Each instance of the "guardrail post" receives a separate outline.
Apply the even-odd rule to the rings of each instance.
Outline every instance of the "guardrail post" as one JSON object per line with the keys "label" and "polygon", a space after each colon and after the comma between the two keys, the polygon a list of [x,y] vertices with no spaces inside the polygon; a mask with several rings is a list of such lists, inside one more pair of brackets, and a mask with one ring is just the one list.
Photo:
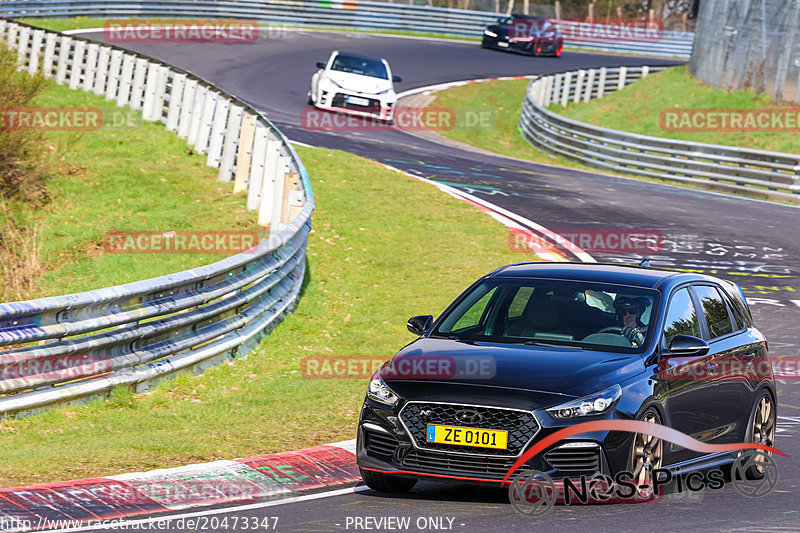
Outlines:
{"label": "guardrail post", "polygon": [[43,68],[42,72],[45,77],[49,79],[52,79],[54,75],[53,68],[55,61],[55,49],[58,37],[58,35],[53,33],[47,33],[45,37],[46,41],[44,53]]}
{"label": "guardrail post", "polygon": [[586,76],[586,71],[580,69],[578,72],[573,98],[573,102],[576,104],[580,102],[582,95],[581,93]]}
{"label": "guardrail post", "polygon": [[32,38],[31,51],[28,66],[28,73],[32,75],[36,73],[39,69],[40,56],[45,33],[44,30],[34,30]]}
{"label": "guardrail post", "polygon": [[124,54],[122,62],[122,67],[117,95],[117,105],[121,107],[129,104],[130,100],[131,87],[133,79],[133,74],[135,62],[135,56],[127,54]]}
{"label": "guardrail post", "polygon": [[152,105],[152,115],[154,121],[165,122],[164,113],[164,104],[166,96],[167,87],[169,76],[171,71],[169,67],[162,65],[160,65],[157,70],[157,74],[156,89]]}
{"label": "guardrail post", "polygon": [[108,100],[116,100],[120,86],[120,80],[123,58],[123,52],[120,50],[112,50],[111,55],[107,82],[105,92],[105,98]]}
{"label": "guardrail post", "polygon": [[602,99],[605,94],[605,89],[607,74],[607,67],[602,67],[600,70],[600,76],[598,86],[598,93],[597,98]]}
{"label": "guardrail post", "polygon": [[587,103],[591,100],[594,89],[596,70],[594,69],[590,69],[588,75],[588,80],[587,80],[583,97],[583,101]]}
{"label": "guardrail post", "polygon": [[97,70],[93,89],[93,93],[98,96],[104,96],[108,77],[109,62],[111,55],[111,49],[108,47],[101,47],[99,51]]}
{"label": "guardrail post", "polygon": [[83,83],[82,87],[84,91],[92,91],[94,86],[97,68],[97,62],[100,45],[94,43],[90,43],[87,48],[86,65]]}
{"label": "guardrail post", "polygon": [[562,107],[567,107],[568,104],[570,91],[572,83],[572,72],[567,72],[563,77],[563,83],[561,93],[561,103],[560,101]]}
{"label": "guardrail post", "polygon": [[266,149],[263,178],[260,197],[258,217],[258,224],[266,227],[272,223],[275,200],[276,181],[279,177],[279,171],[280,147],[281,143],[277,140],[269,140]]}
{"label": "guardrail post", "polygon": [[214,119],[215,109],[219,96],[214,90],[207,90],[204,98],[202,110],[200,116],[201,118],[194,146],[194,151],[201,154],[206,154],[209,147],[210,135]]}
{"label": "guardrail post", "polygon": [[238,150],[236,162],[236,170],[233,193],[241,192],[247,189],[250,170],[250,166],[252,159],[256,121],[256,116],[248,113],[243,117],[242,124],[238,146]]}
{"label": "guardrail post", "polygon": [[548,76],[545,78],[545,85],[544,96],[542,105],[545,107],[549,106],[551,103],[552,91],[554,83],[555,83],[554,76]]}
{"label": "guardrail post", "polygon": [[70,67],[71,66],[69,84],[69,88],[75,90],[80,86],[80,78],[83,67],[86,45],[86,41],[78,40],[76,43]]}
{"label": "guardrail post", "polygon": [[250,164],[250,172],[247,190],[247,207],[250,211],[258,209],[261,195],[261,188],[264,175],[266,152],[268,142],[269,132],[267,128],[259,123],[257,123],[255,132],[252,156]]}
{"label": "guardrail post", "polygon": [[142,119],[153,122],[158,119],[153,116],[155,98],[157,89],[159,69],[160,65],[150,62],[147,67],[143,96],[142,113]]}
{"label": "guardrail post", "polygon": [[278,158],[275,176],[272,215],[270,226],[270,236],[276,235],[282,230],[283,222],[283,214],[284,208],[288,202],[286,198],[287,188],[286,180],[290,167],[289,157],[281,156]]}
{"label": "guardrail post", "polygon": [[650,73],[650,67],[647,65],[646,65],[642,67],[642,73],[641,77],[643,78],[648,76]]}
{"label": "guardrail post", "polygon": [[192,112],[187,142],[190,146],[194,146],[196,144],[203,117],[203,111],[206,101],[206,97],[209,91],[206,86],[198,86],[194,93],[194,100],[192,103]]}
{"label": "guardrail post", "polygon": [[56,83],[62,85],[66,83],[67,74],[72,42],[72,38],[68,37],[63,37],[60,39],[59,50],[59,54],[56,75]]}
{"label": "guardrail post", "polygon": [[0,40],[2,40],[5,36],[6,31],[8,23],[5,19],[0,19]]}
{"label": "guardrail post", "polygon": [[8,27],[7,36],[7,44],[11,47],[16,49],[17,45],[17,40],[19,29],[19,25],[15,23],[10,23]]}
{"label": "guardrail post", "polygon": [[622,66],[624,67],[620,67],[619,71],[619,75],[618,86],[617,90],[621,90],[625,88],[627,80],[627,67]]}
{"label": "guardrail post", "polygon": [[18,57],[17,61],[18,71],[26,70],[26,61],[28,57],[28,49],[31,33],[31,28],[26,26],[21,28],[19,35],[19,43],[17,47],[17,51]]}
{"label": "guardrail post", "polygon": [[191,127],[194,108],[195,93],[197,92],[198,81],[194,79],[187,79],[184,85],[180,109],[180,114],[178,124],[178,136],[183,139],[188,139]]}
{"label": "guardrail post", "polygon": [[218,97],[216,107],[214,111],[213,119],[208,146],[207,166],[214,168],[219,168],[221,155],[222,151],[226,124],[228,119],[228,114],[230,105],[230,101],[222,97]]}
{"label": "guardrail post", "polygon": [[130,101],[129,106],[131,110],[141,110],[147,72],[149,61],[140,57],[135,60],[135,69],[130,94]]}
{"label": "guardrail post", "polygon": [[549,104],[554,104],[560,102],[561,98],[561,92],[563,89],[563,75],[559,73],[555,75],[554,79],[554,83],[552,95],[552,98]]}
{"label": "guardrail post", "polygon": [[169,97],[170,95],[166,124],[166,129],[169,131],[177,132],[181,113],[183,94],[186,81],[186,74],[180,73],[173,73],[172,82]]}
{"label": "guardrail post", "polygon": [[234,166],[242,125],[243,108],[239,106],[232,106],[230,110],[228,119],[224,134],[223,148],[220,163],[220,168],[218,180],[224,182],[228,182],[232,180],[234,175]]}

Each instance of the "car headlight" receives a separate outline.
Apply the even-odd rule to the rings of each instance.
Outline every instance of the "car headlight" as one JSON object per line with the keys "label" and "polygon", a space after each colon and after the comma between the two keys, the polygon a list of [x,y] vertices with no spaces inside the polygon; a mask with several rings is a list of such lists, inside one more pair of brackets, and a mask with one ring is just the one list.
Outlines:
{"label": "car headlight", "polygon": [[488,30],[484,30],[484,35],[494,38],[498,36],[498,34],[487,29]]}
{"label": "car headlight", "polygon": [[607,414],[621,396],[622,390],[618,384],[599,392],[546,410],[549,415],[556,419],[569,419],[579,417]]}
{"label": "car headlight", "polygon": [[380,370],[379,370],[372,377],[368,386],[367,395],[369,398],[378,402],[393,406],[398,403],[399,397],[393,393],[381,378],[379,374]]}
{"label": "car headlight", "polygon": [[388,89],[374,93],[377,95],[381,95],[393,92],[393,90],[394,89],[390,88]]}

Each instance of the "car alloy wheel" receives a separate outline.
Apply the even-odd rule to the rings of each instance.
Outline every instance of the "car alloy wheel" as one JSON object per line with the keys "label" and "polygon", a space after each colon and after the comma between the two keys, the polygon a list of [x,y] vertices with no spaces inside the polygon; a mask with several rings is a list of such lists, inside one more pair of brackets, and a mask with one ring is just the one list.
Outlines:
{"label": "car alloy wheel", "polygon": [[[661,468],[663,456],[663,441],[655,436],[637,433],[634,437],[631,453],[631,471],[633,475],[633,481],[639,486],[638,495],[642,498],[648,498],[652,496],[653,479],[655,470]],[[662,423],[658,414],[654,409],[648,409],[640,419],[646,422],[656,424]]]}
{"label": "car alloy wheel", "polygon": [[[751,442],[772,447],[775,441],[776,421],[776,412],[772,398],[769,392],[763,391],[760,395],[755,407],[750,425],[750,438]],[[746,475],[748,479],[763,479],[765,472],[764,467],[759,465],[754,465],[747,470]],[[771,456],[772,452],[762,452],[755,456],[756,463],[764,463],[768,461],[764,456],[767,455]]]}

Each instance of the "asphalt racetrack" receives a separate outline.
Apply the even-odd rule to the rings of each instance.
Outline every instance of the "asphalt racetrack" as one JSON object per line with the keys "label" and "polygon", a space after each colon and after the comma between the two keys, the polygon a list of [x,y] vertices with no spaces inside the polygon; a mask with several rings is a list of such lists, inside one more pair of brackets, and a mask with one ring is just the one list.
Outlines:
{"label": "asphalt racetrack", "polygon": [[[561,59],[535,58],[481,49],[479,44],[338,32],[281,31],[250,44],[135,44],[128,47],[198,74],[263,111],[292,141],[344,150],[393,166],[410,174],[444,182],[550,228],[657,229],[667,237],[665,249],[650,256],[655,265],[698,270],[736,281],[747,289],[758,327],[767,335],[772,356],[798,355],[800,314],[800,209],[682,188],[483,155],[427,140],[402,131],[328,133],[304,130],[300,120],[316,61],[325,61],[334,48],[386,58],[403,82],[396,85],[397,92],[440,83],[477,78],[542,74],[588,67],[676,63],[659,59],[566,52]],[[790,457],[777,459],[780,477],[776,491],[764,498],[745,498],[732,487],[671,496],[658,503],[560,506],[541,518],[529,518],[516,513],[508,502],[507,490],[421,482],[407,495],[390,497],[361,487],[341,493],[244,510],[235,509],[214,516],[278,517],[277,531],[396,531],[394,517],[410,517],[407,531],[603,531],[800,531],[800,469],[795,458],[800,450],[796,436],[800,431],[800,382],[788,381],[779,384],[778,435],[776,446]],[[637,262],[641,256],[593,252],[596,261]],[[100,40],[103,33],[89,33],[85,36]]]}

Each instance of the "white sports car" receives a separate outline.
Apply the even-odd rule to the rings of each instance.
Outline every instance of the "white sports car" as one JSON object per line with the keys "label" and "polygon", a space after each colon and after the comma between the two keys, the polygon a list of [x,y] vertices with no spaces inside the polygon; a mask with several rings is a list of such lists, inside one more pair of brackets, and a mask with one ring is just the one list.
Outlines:
{"label": "white sports car", "polygon": [[318,70],[312,77],[307,102],[321,109],[344,112],[358,115],[375,117],[387,121],[393,121],[395,103],[397,98],[392,83],[402,81],[400,77],[392,75],[388,62],[384,59],[378,59],[352,53],[333,51],[326,63],[320,62],[316,64]]}

